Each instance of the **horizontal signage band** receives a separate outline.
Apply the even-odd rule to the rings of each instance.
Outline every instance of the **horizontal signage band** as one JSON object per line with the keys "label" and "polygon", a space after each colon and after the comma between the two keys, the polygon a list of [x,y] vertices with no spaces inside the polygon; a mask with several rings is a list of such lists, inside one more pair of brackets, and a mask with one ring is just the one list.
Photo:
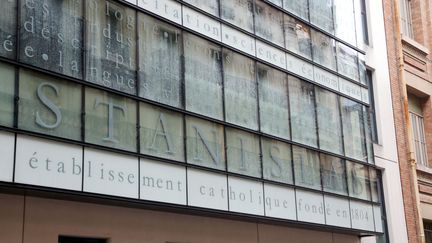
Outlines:
{"label": "horizontal signage band", "polygon": [[[308,191],[254,181],[233,176],[228,176],[186,167],[103,151],[71,145],[20,135],[16,139],[16,148],[14,146],[15,135],[2,132],[0,136],[0,151],[3,155],[0,164],[0,181],[86,192],[181,205],[260,216],[292,221],[298,221],[370,232],[382,232],[381,215],[380,207],[374,204]],[[16,158],[14,163],[14,152],[16,150]]]}

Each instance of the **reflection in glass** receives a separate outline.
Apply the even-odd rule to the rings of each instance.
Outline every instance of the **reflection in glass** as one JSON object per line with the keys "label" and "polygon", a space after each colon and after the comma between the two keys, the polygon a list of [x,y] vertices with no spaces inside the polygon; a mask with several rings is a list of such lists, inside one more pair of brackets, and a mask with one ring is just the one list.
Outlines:
{"label": "reflection in glass", "polygon": [[342,159],[335,157],[323,154],[320,155],[323,186],[324,191],[326,191],[344,195],[347,195],[348,191],[347,186],[345,167],[344,162]]}
{"label": "reflection in glass", "polygon": [[362,105],[346,98],[341,97],[340,102],[341,102],[342,122],[343,129],[344,135],[344,139],[345,155],[356,159],[366,161],[367,157],[366,152],[365,142],[364,138],[363,115]]}
{"label": "reflection in glass", "polygon": [[272,135],[287,139],[290,137],[289,122],[288,97],[287,94],[287,75],[284,73],[262,64],[258,63],[257,68],[258,74],[259,96],[261,128],[261,131]]}
{"label": "reflection in glass", "polygon": [[[82,35],[83,28],[82,19],[82,0],[66,0],[62,1],[54,0],[34,0],[32,1],[21,1],[20,44],[20,60],[24,62],[38,67],[78,78],[82,78],[82,48],[83,44]],[[1,2],[8,2],[4,0]]]}
{"label": "reflection in glass", "polygon": [[77,140],[81,140],[81,119],[82,103],[81,105],[82,90],[81,86],[74,83],[61,80],[48,76],[25,70],[20,70],[20,81],[19,94],[20,98],[19,105],[19,114],[18,127],[23,129],[59,137]]}
{"label": "reflection in glass", "polygon": [[15,70],[13,66],[5,65],[7,64],[0,63],[0,103],[0,125],[12,127],[14,122],[14,111],[15,77]]}
{"label": "reflection in glass", "polygon": [[305,57],[311,60],[311,43],[310,30],[308,26],[297,20],[285,14],[284,19],[285,32],[286,48],[295,53]]}
{"label": "reflection in glass", "polygon": [[206,1],[200,0],[183,0],[183,1],[191,4],[196,7],[205,11],[213,15],[218,16],[219,16],[219,11],[218,0],[204,0]]}
{"label": "reflection in glass", "polygon": [[377,202],[379,202],[380,201],[378,185],[379,180],[378,177],[377,172],[375,169],[371,168],[369,168],[369,174],[371,186],[371,193],[372,201]]}
{"label": "reflection in glass", "polygon": [[311,31],[312,37],[312,41],[313,59],[315,62],[333,70],[336,70],[336,58],[335,45],[335,41],[329,37],[319,32],[313,30]]}
{"label": "reflection in glass", "polygon": [[139,14],[139,64],[140,96],[149,99],[165,104],[177,107],[181,107],[182,96],[180,84],[181,80],[181,53],[182,43],[180,30],[143,14]]}
{"label": "reflection in glass", "polygon": [[289,95],[291,116],[292,136],[293,141],[316,147],[317,145],[317,138],[316,121],[315,108],[314,85],[301,81],[297,78],[289,76]]}
{"label": "reflection in glass", "polygon": [[3,1],[0,10],[0,56],[15,59],[16,55],[16,36],[17,16],[16,18],[17,12],[17,0],[9,0],[7,1]]}
{"label": "reflection in glass", "polygon": [[184,150],[183,127],[183,118],[181,114],[173,112],[143,103],[140,103],[140,147],[141,153],[179,161],[184,161]]}
{"label": "reflection in glass", "polygon": [[330,33],[334,33],[333,18],[333,9],[332,0],[309,0],[310,14],[310,22],[315,25]]}
{"label": "reflection in glass", "polygon": [[250,32],[253,32],[254,28],[253,21],[253,0],[238,0],[234,1],[230,0],[221,0],[221,18],[237,26]]}
{"label": "reflection in glass", "polygon": [[342,129],[341,125],[339,107],[338,100],[338,96],[334,93],[315,86],[315,91],[317,103],[317,116],[318,122],[319,140],[319,144],[321,149],[333,152],[339,154],[343,154]]}
{"label": "reflection in glass", "polygon": [[368,163],[374,164],[375,163],[374,160],[373,143],[372,136],[372,128],[371,117],[373,114],[374,113],[370,113],[369,109],[365,106],[363,106],[363,116],[365,133],[366,137],[365,136],[366,147],[367,153]]}
{"label": "reflection in glass", "polygon": [[283,7],[290,12],[306,20],[310,19],[309,18],[309,15],[308,0],[284,0],[283,3]]}
{"label": "reflection in glass", "polygon": [[221,48],[216,45],[190,34],[184,33],[183,38],[184,38],[185,72],[186,106],[187,110],[222,120],[223,115],[222,102],[222,73],[221,52]]}
{"label": "reflection in glass", "polygon": [[86,80],[101,85],[132,94],[136,94],[136,40],[135,11],[121,4],[112,1],[98,0],[86,0],[86,23],[87,37],[86,50],[87,48]]}
{"label": "reflection in glass", "polygon": [[137,136],[136,132],[137,122],[137,113],[136,102],[130,99],[116,95],[110,94],[104,91],[88,88],[85,89],[85,141],[87,142],[130,151],[136,151]]}
{"label": "reflection in glass", "polygon": [[187,150],[187,162],[193,164],[223,170],[226,168],[225,161],[225,155],[224,150],[225,146],[224,141],[224,133],[223,126],[207,121],[190,117],[186,117],[186,132],[187,140],[186,138]]}
{"label": "reflection in glass", "polygon": [[261,177],[260,149],[259,142],[259,136],[253,134],[230,128],[226,128],[227,154],[228,167],[228,171],[231,172],[247,175],[255,177]]}
{"label": "reflection in glass", "polygon": [[293,184],[292,170],[292,166],[291,147],[289,144],[275,140],[265,138],[261,138],[262,144],[263,167],[263,171],[264,179],[286,183]]}
{"label": "reflection in glass", "polygon": [[372,199],[371,198],[371,193],[369,185],[368,167],[364,165],[348,161],[346,163],[347,169],[348,185],[349,191],[349,195],[352,197],[368,200]]}
{"label": "reflection in glass", "polygon": [[341,43],[337,43],[338,68],[338,72],[348,77],[357,81],[359,80],[359,79],[358,56],[356,51],[348,47]]}
{"label": "reflection in glass", "polygon": [[256,7],[255,12],[256,10],[255,21],[255,27],[256,35],[261,37],[276,44],[280,46],[284,46],[283,21],[283,13],[265,3],[261,0],[256,0]]}
{"label": "reflection in glass", "polygon": [[354,8],[354,4],[352,0],[333,0],[334,10],[334,15],[335,35],[340,38],[355,46],[356,44],[356,32]]}
{"label": "reflection in glass", "polygon": [[293,150],[293,156],[295,176],[295,185],[316,189],[321,190],[321,186],[319,158],[318,153],[301,147],[292,146]]}
{"label": "reflection in glass", "polygon": [[255,63],[253,60],[231,51],[224,49],[223,52],[224,82],[224,88],[226,121],[232,123],[252,129],[256,130],[258,129],[257,88],[255,77]]}

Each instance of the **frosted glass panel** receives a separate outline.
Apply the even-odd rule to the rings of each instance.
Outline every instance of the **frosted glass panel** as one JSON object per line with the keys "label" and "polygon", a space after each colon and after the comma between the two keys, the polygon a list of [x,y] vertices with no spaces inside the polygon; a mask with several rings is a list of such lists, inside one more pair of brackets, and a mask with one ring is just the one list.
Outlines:
{"label": "frosted glass panel", "polygon": [[343,160],[339,158],[323,154],[321,154],[320,157],[322,175],[323,187],[324,191],[326,191],[344,195],[347,195],[348,192],[346,180],[345,164]]}
{"label": "frosted glass panel", "polygon": [[[82,6],[83,2],[80,0],[65,0],[61,1],[55,0],[34,0],[32,1],[21,1],[20,42],[20,60],[26,63],[49,70],[78,78],[82,78],[82,49],[83,43],[82,36],[83,27],[82,20]],[[1,2],[8,2],[4,0]]]}
{"label": "frosted glass panel", "polygon": [[308,20],[309,19],[309,15],[308,0],[284,0],[283,3],[283,5],[284,9],[285,9],[304,19]]}
{"label": "frosted glass panel", "polygon": [[289,121],[287,81],[287,75],[284,73],[262,64],[258,64],[257,67],[258,74],[259,94],[261,129],[262,132],[277,136],[282,138],[289,139],[290,135],[289,126]]}
{"label": "frosted glass panel", "polygon": [[333,70],[336,70],[336,60],[335,41],[329,37],[319,32],[313,30],[311,31],[312,37],[312,41],[313,59],[315,62]]}
{"label": "frosted glass panel", "polygon": [[257,86],[255,78],[255,63],[253,60],[231,51],[224,49],[223,51],[224,83],[225,107],[226,121],[232,123],[252,129],[256,130],[258,129]]}
{"label": "frosted glass panel", "polygon": [[23,129],[50,135],[76,140],[81,140],[81,133],[82,89],[80,85],[30,71],[24,70],[20,70],[20,81],[19,94],[20,98],[19,105],[19,116],[18,127]]}
{"label": "frosted glass panel", "polygon": [[85,107],[85,141],[87,142],[130,151],[136,151],[137,136],[136,132],[137,122],[137,112],[136,102],[130,99],[94,89],[86,88]]}
{"label": "frosted glass panel", "polygon": [[280,46],[284,46],[283,21],[283,14],[279,11],[260,0],[256,0],[256,4],[255,27],[256,35],[257,35]]}
{"label": "frosted glass panel", "polygon": [[264,138],[262,138],[263,169],[264,179],[286,183],[293,184],[292,169],[292,164],[291,147],[289,144],[275,140]]}
{"label": "frosted glass panel", "polygon": [[334,33],[333,19],[333,9],[332,0],[309,0],[310,14],[310,19],[311,23],[316,25],[326,31],[332,33]]}
{"label": "frosted glass panel", "polygon": [[295,53],[305,57],[311,60],[311,43],[310,28],[305,24],[287,15],[284,16],[285,36],[285,44],[287,49]]}
{"label": "frosted glass panel", "polygon": [[0,104],[0,125],[12,127],[14,122],[14,105],[15,75],[15,71],[14,67],[1,63],[0,64]]}
{"label": "frosted glass panel", "polygon": [[320,167],[320,165],[318,153],[301,147],[292,146],[293,150],[293,157],[295,176],[295,185],[316,189],[321,190]]}
{"label": "frosted glass panel", "polygon": [[236,173],[243,174],[256,177],[261,177],[260,149],[259,142],[259,137],[256,135],[238,130],[229,128],[226,128],[227,154],[228,167],[228,171]]}
{"label": "frosted glass panel", "polygon": [[230,0],[221,0],[221,18],[237,26],[250,32],[253,32],[254,28],[253,21],[253,0],[238,0],[234,1]]}
{"label": "frosted glass panel", "polygon": [[219,10],[218,11],[219,7],[218,0],[183,0],[183,1],[191,4],[196,7],[201,9],[213,15],[218,16]]}
{"label": "frosted glass panel", "polygon": [[368,167],[365,165],[358,164],[353,162],[348,161],[346,162],[347,170],[348,181],[349,195],[352,197],[368,200],[372,199],[371,198],[371,193],[370,189],[368,171]]}
{"label": "frosted glass panel", "polygon": [[15,59],[16,55],[16,40],[17,10],[17,0],[9,0],[7,1],[3,1],[2,6],[0,9],[0,56],[11,58]]}
{"label": "frosted glass panel", "polygon": [[165,104],[177,107],[182,107],[181,76],[182,76],[181,63],[182,36],[180,30],[143,14],[139,14],[139,64],[140,96],[149,99]]}
{"label": "frosted glass panel", "polygon": [[179,113],[173,112],[144,103],[140,103],[140,153],[147,154],[169,159],[184,161],[184,148],[183,125],[183,116]]}
{"label": "frosted glass panel", "polygon": [[190,111],[198,113],[218,119],[222,119],[222,79],[221,48],[216,45],[190,34],[184,33],[185,77],[186,101],[186,109]]}
{"label": "frosted glass panel", "polygon": [[359,80],[359,71],[358,60],[357,51],[354,50],[348,47],[341,43],[337,43],[338,71],[339,73],[357,81]]}
{"label": "frosted glass panel", "polygon": [[324,150],[330,151],[339,154],[343,154],[342,129],[341,125],[341,121],[339,109],[338,97],[336,94],[318,87],[315,87],[315,91],[317,103],[317,113],[320,148]]}
{"label": "frosted glass panel", "polygon": [[365,161],[367,160],[367,154],[364,137],[363,117],[362,110],[362,105],[349,99],[341,97],[340,102],[341,102],[342,120],[343,129],[344,135],[344,140],[345,154],[346,156]]}
{"label": "frosted glass panel", "polygon": [[317,140],[316,119],[315,108],[314,85],[301,81],[295,77],[289,76],[289,94],[291,117],[292,135],[292,139],[297,142],[312,146],[317,146]]}
{"label": "frosted glass panel", "polygon": [[[356,44],[356,28],[355,23],[354,4],[352,0],[333,0],[334,8],[334,17],[335,31],[335,35],[340,38],[355,46]],[[363,30],[358,30],[361,31]]]}
{"label": "frosted glass panel", "polygon": [[136,94],[136,28],[135,11],[122,4],[113,1],[97,0],[86,0],[86,19],[87,41],[86,46],[87,50],[86,79],[91,82],[118,90],[127,93]]}

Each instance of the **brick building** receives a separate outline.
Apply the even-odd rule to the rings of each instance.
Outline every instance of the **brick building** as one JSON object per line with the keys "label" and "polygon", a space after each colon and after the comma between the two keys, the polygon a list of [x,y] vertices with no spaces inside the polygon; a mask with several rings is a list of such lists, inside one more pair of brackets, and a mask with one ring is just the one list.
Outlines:
{"label": "brick building", "polygon": [[430,49],[432,45],[431,13],[432,7],[431,1],[423,0],[383,0],[389,65],[397,142],[403,197],[409,242],[432,242],[432,156],[432,67]]}

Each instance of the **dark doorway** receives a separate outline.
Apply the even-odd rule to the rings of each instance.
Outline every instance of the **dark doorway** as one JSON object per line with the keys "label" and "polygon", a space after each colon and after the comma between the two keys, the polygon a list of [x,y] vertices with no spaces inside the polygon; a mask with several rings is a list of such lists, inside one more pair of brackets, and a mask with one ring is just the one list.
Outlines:
{"label": "dark doorway", "polygon": [[59,236],[58,241],[58,243],[107,243],[107,241],[106,239],[90,238],[77,237],[65,236]]}

